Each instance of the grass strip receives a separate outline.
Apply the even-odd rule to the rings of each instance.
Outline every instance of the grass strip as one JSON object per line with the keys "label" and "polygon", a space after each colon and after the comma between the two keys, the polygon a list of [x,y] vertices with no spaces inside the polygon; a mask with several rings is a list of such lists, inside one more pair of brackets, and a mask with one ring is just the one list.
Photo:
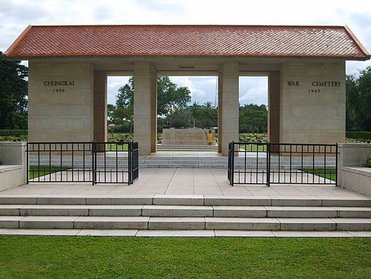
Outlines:
{"label": "grass strip", "polygon": [[334,181],[336,180],[336,172],[334,168],[325,168],[327,169],[319,168],[314,168],[316,169],[308,168],[304,168],[303,170],[304,172],[313,174],[317,176],[321,177]]}
{"label": "grass strip", "polygon": [[251,238],[163,238],[159,239],[153,238],[64,237],[26,236],[0,236],[0,278],[371,278],[371,239],[331,238],[280,238],[257,239]]}
{"label": "grass strip", "polygon": [[57,172],[62,171],[64,171],[68,169],[68,167],[52,166],[29,166],[29,179],[33,179],[39,177],[40,177]]}

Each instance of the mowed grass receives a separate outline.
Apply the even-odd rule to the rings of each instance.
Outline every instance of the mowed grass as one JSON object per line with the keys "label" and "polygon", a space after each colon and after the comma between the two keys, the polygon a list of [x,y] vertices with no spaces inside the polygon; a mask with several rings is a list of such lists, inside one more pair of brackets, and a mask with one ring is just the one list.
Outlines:
{"label": "mowed grass", "polygon": [[208,239],[196,238],[165,238],[161,239],[149,238],[70,237],[19,236],[0,236],[0,278],[371,278],[371,239],[331,238],[306,239],[294,238],[269,239],[217,238]]}
{"label": "mowed grass", "polygon": [[40,177],[57,172],[62,171],[64,171],[68,169],[67,167],[53,166],[30,166],[29,169],[28,177],[30,180],[35,178]]}
{"label": "mowed grass", "polygon": [[304,168],[303,170],[304,172],[313,174],[330,180],[335,181],[336,179],[336,172],[334,168],[325,168],[327,169],[319,168],[314,168],[316,169],[308,168]]}

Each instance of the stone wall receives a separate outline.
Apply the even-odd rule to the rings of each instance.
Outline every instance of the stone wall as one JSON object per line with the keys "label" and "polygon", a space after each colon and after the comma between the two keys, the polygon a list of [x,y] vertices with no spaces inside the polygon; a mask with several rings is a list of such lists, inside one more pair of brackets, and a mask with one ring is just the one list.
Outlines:
{"label": "stone wall", "polygon": [[281,85],[280,108],[280,142],[285,143],[343,143],[345,140],[345,62],[331,62],[329,63],[288,63],[283,65],[281,69]]}
{"label": "stone wall", "polygon": [[349,190],[357,192],[371,197],[371,168],[365,167],[367,159],[371,154],[371,144],[340,144],[339,147],[338,185]]}
{"label": "stone wall", "polygon": [[29,120],[29,141],[92,141],[94,138],[94,74],[92,65],[85,63],[43,63],[30,61],[29,66],[29,112],[28,116]]}

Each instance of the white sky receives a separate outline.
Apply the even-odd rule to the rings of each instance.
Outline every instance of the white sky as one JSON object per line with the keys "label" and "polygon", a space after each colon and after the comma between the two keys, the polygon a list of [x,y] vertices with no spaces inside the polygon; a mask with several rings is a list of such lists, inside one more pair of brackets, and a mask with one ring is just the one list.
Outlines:
{"label": "white sky", "polygon": [[[149,0],[0,0],[0,51],[4,52],[25,28],[29,25],[91,24],[241,24],[245,25],[252,24],[314,25],[348,25],[369,52],[371,51],[371,3],[367,0],[313,0],[307,1],[287,0]],[[203,103],[209,101],[215,103],[216,79],[211,77],[175,77],[171,79],[181,86],[187,86],[191,89],[193,101]],[[246,78],[240,80],[240,103],[266,103],[267,88],[266,79]],[[347,74],[357,74],[359,69],[363,69],[371,65],[370,60],[365,62],[347,62]],[[114,103],[114,96],[123,81],[116,78],[110,78],[109,91],[109,101]]]}

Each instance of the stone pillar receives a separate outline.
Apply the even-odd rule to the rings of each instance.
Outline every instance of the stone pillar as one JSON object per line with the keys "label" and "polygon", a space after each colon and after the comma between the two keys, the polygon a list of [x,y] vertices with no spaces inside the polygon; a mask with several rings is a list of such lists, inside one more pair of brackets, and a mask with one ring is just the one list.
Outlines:
{"label": "stone pillar", "polygon": [[107,141],[107,79],[105,71],[95,71],[94,74],[94,141],[98,141],[103,142]]}
{"label": "stone pillar", "polygon": [[223,74],[219,73],[218,78],[218,153],[222,153],[223,140],[222,137],[223,132],[222,117],[222,75]]}
{"label": "stone pillar", "polygon": [[219,139],[221,139],[221,152],[223,156],[228,156],[228,143],[232,141],[239,141],[239,67],[238,63],[224,63],[222,67],[222,74],[221,87],[219,99],[219,119],[220,117],[219,126]]}
{"label": "stone pillar", "polygon": [[157,75],[156,73],[153,69],[151,72],[151,93],[150,91],[151,97],[151,152],[154,153],[157,151]]}
{"label": "stone pillar", "polygon": [[137,62],[134,66],[134,140],[139,142],[139,155],[150,155],[153,149],[153,140],[156,136],[155,126],[156,120],[152,119],[155,114],[154,110],[156,106],[151,104],[155,98],[153,94],[155,86],[152,84],[157,80],[153,77],[154,73],[151,70],[150,64],[145,62]]}
{"label": "stone pillar", "polygon": [[268,78],[268,138],[269,142],[275,143],[279,143],[280,137],[280,72],[270,72]]}

